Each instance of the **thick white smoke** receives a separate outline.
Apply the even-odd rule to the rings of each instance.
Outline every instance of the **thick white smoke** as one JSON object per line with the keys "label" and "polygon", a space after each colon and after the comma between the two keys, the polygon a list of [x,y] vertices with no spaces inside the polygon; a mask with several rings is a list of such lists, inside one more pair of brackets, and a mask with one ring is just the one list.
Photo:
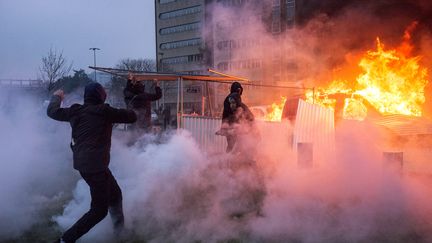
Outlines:
{"label": "thick white smoke", "polygon": [[69,170],[71,163],[71,157],[67,147],[67,124],[62,125],[49,120],[41,100],[30,96],[24,92],[20,92],[15,89],[0,89],[0,166],[0,193],[1,197],[0,204],[0,240],[12,238],[21,234],[46,216],[43,212],[47,205],[53,205],[63,197],[63,190],[69,191],[73,178]]}
{"label": "thick white smoke", "polygon": [[[325,161],[310,169],[299,168],[287,141],[287,133],[282,134],[280,130],[270,131],[271,137],[265,136],[257,146],[256,159],[260,176],[254,174],[256,170],[249,167],[231,167],[232,163],[239,163],[245,157],[237,155],[220,155],[216,157],[206,155],[186,132],[170,134],[161,144],[149,143],[145,145],[128,147],[120,140],[114,140],[112,155],[112,170],[123,190],[126,224],[132,239],[153,242],[215,242],[233,240],[252,242],[349,242],[372,241],[426,241],[431,239],[430,223],[432,219],[432,207],[427,203],[432,193],[422,182],[385,168],[382,161],[382,148],[378,145],[382,138],[367,124],[351,123],[340,127],[336,138],[337,151],[331,160]],[[88,188],[81,179],[74,191],[74,200],[69,202],[61,216],[56,217],[56,221],[64,228],[68,227],[88,209],[90,201]],[[110,242],[113,238],[110,219],[108,217],[83,238],[82,242]],[[265,184],[264,203],[260,214],[252,213],[254,196],[262,192],[262,177]],[[245,213],[244,217],[232,217],[237,212]]]}
{"label": "thick white smoke", "polygon": [[[381,141],[386,140],[367,123],[339,124],[336,136],[336,153],[331,160],[325,160],[311,169],[298,168],[296,159],[289,145],[289,132],[282,133],[280,127],[273,130],[268,126],[256,148],[255,159],[257,166],[237,166],[245,158],[241,155],[206,155],[187,132],[166,134],[161,137],[145,136],[145,143],[128,147],[121,133],[114,132],[111,168],[123,191],[127,231],[130,239],[152,242],[212,242],[234,240],[253,242],[284,242],[291,241],[312,242],[409,241],[426,242],[431,239],[432,207],[430,203],[432,192],[428,185],[429,181],[389,171],[383,166]],[[0,121],[1,132],[0,145],[1,150],[0,191],[3,196],[0,205],[0,240],[18,239],[46,218],[52,218],[63,230],[69,227],[89,208],[90,196],[88,186],[81,179],[72,189],[78,175],[72,168],[71,153],[69,148],[70,128],[68,124],[52,121],[46,117],[45,108],[24,94],[15,94],[19,98],[2,102]],[[110,219],[108,217],[83,238],[81,242],[114,242]],[[265,195],[261,210],[256,214],[257,197]],[[61,213],[59,203],[64,203],[64,209]],[[236,212],[245,215],[236,217]],[[3,93],[3,97],[14,97]],[[72,191],[72,200],[68,197]]]}

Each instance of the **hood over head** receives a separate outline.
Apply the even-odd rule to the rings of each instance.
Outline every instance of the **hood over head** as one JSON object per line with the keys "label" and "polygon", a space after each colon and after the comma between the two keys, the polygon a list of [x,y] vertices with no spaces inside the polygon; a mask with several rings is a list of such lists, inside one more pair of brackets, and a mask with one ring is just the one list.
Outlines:
{"label": "hood over head", "polygon": [[96,82],[93,82],[86,85],[84,95],[84,103],[87,104],[94,104],[94,105],[98,104],[102,104],[105,102],[107,95],[104,88],[103,89],[102,85]]}
{"label": "hood over head", "polygon": [[141,82],[139,82],[133,83],[131,79],[128,79],[127,81],[126,88],[124,89],[131,91],[129,92],[133,92],[135,94],[140,94],[144,92],[145,90],[145,85]]}
{"label": "hood over head", "polygon": [[235,82],[233,83],[232,83],[230,91],[232,93],[236,92],[240,94],[241,96],[243,89],[240,83],[239,82]]}

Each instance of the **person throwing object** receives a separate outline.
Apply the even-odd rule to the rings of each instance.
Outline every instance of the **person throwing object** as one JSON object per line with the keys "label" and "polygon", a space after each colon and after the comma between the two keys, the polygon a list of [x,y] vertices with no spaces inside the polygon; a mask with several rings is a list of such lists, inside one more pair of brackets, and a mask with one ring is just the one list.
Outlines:
{"label": "person throwing object", "polygon": [[72,130],[72,136],[70,145],[73,153],[73,166],[80,174],[90,188],[91,200],[90,210],[86,213],[55,242],[64,242],[69,243],[74,242],[87,232],[104,218],[109,212],[113,222],[116,233],[120,233],[124,224],[124,219],[122,207],[122,194],[121,190],[109,168],[112,127],[114,123],[132,123],[136,121],[137,117],[134,111],[130,110],[113,108],[104,103],[106,98],[106,93],[103,87],[99,83],[93,82],[85,86],[84,99],[84,104],[75,104],[68,108],[61,108],[61,103],[64,98],[64,92],[60,90],[55,91],[51,99],[47,109],[47,115],[54,120],[68,122],[70,123]]}

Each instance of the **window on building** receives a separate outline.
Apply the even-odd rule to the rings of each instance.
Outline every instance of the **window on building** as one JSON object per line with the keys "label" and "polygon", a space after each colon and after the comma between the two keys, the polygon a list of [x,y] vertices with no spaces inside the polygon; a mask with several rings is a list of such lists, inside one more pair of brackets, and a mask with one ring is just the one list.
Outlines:
{"label": "window on building", "polygon": [[221,62],[217,64],[217,69],[221,71],[239,70],[242,69],[258,69],[262,67],[262,61],[258,59],[249,59],[247,60],[243,60],[227,62]]}
{"label": "window on building", "polygon": [[173,11],[161,13],[159,16],[160,19],[167,19],[174,18],[187,15],[193,14],[201,12],[202,8],[201,5],[197,5],[192,7],[181,9]]}
{"label": "window on building", "polygon": [[194,54],[196,55],[180,56],[176,57],[168,58],[161,59],[161,63],[166,64],[180,64],[198,62],[204,59],[202,54]]}
{"label": "window on building", "polygon": [[201,23],[199,22],[195,22],[193,23],[192,23],[181,25],[164,28],[160,29],[159,32],[162,35],[177,33],[190,31],[197,30],[201,28]]}
{"label": "window on building", "polygon": [[162,4],[170,3],[180,1],[182,0],[159,0],[159,3]]}
{"label": "window on building", "polygon": [[240,6],[244,4],[249,2],[251,0],[218,0],[217,2],[222,4],[223,6],[227,7]]}
{"label": "window on building", "polygon": [[176,0],[159,0],[159,3],[162,4],[174,2],[178,1]]}
{"label": "window on building", "polygon": [[163,49],[173,49],[186,47],[191,46],[199,46],[201,43],[201,38],[195,38],[193,39],[183,40],[179,41],[164,43],[160,44],[160,48]]}
{"label": "window on building", "polygon": [[286,0],[286,7],[287,17],[287,21],[290,22],[294,21],[295,15],[295,0]]}
{"label": "window on building", "polygon": [[250,48],[256,47],[261,45],[261,41],[258,39],[239,39],[235,40],[227,40],[219,41],[216,45],[216,46],[219,50],[230,49]]}

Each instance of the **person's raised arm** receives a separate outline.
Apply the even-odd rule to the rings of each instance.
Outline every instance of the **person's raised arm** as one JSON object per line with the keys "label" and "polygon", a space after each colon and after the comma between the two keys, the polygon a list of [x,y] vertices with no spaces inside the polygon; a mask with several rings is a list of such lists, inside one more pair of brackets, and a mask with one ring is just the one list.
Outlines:
{"label": "person's raised arm", "polygon": [[155,84],[155,93],[147,93],[145,92],[141,94],[137,95],[137,99],[141,100],[145,100],[154,101],[159,100],[162,96],[162,91],[160,87],[159,86],[159,81],[155,81],[154,86]]}
{"label": "person's raised arm", "polygon": [[126,109],[119,109],[108,106],[108,114],[109,120],[113,123],[134,123],[137,119],[136,113],[132,110]]}
{"label": "person's raised arm", "polygon": [[69,121],[70,119],[70,108],[61,108],[61,103],[64,98],[64,93],[61,89],[54,92],[47,109],[47,115],[51,118],[55,120],[62,121]]}

